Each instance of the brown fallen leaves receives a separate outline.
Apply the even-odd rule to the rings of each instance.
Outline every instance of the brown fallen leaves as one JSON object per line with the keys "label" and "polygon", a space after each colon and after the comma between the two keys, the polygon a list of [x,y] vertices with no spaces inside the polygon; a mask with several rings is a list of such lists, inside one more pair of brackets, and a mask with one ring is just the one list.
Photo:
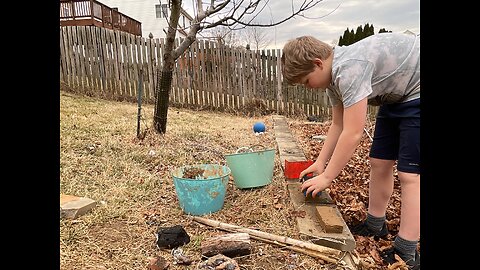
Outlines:
{"label": "brown fallen leaves", "polygon": [[[346,223],[350,226],[357,224],[366,218],[368,203],[368,187],[370,167],[368,155],[371,143],[369,136],[365,132],[362,140],[350,160],[329,188],[330,195],[335,202],[343,216]],[[398,232],[400,212],[400,187],[396,173],[395,178],[394,191],[386,214],[387,220],[387,225],[390,232],[388,240],[381,240],[377,241],[370,237],[355,236],[356,244],[355,252],[361,260],[360,266],[364,269],[405,269],[405,263],[400,259],[394,264],[385,266],[380,256],[380,252],[384,249],[390,246],[394,236]],[[315,160],[320,152],[324,141],[311,139],[313,136],[326,135],[330,124],[330,122],[312,124],[300,121],[291,121],[289,124],[292,133],[296,138],[299,145],[303,150],[307,159]],[[372,127],[368,127],[367,130],[373,130],[373,122]]]}

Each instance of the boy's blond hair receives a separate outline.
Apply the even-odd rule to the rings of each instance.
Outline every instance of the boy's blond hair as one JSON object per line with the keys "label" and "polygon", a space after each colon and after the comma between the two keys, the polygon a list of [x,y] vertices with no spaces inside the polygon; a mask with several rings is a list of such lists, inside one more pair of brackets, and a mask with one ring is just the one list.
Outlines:
{"label": "boy's blond hair", "polygon": [[315,58],[319,58],[323,60],[327,59],[331,54],[333,50],[331,46],[311,36],[301,36],[287,42],[284,46],[281,59],[282,69],[282,73],[287,82],[292,84],[297,83],[306,75],[314,70],[314,64],[313,62]]}

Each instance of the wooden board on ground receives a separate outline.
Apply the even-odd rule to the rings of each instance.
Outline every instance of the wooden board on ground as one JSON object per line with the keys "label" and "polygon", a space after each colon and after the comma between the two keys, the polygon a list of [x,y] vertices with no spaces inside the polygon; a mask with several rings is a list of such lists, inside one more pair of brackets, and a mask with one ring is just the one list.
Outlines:
{"label": "wooden board on ground", "polygon": [[317,213],[316,207],[320,205],[328,205],[332,206],[341,218],[341,214],[327,192],[322,192],[321,197],[321,203],[312,203],[306,202],[303,194],[300,190],[300,183],[291,181],[288,181],[287,185],[292,203],[296,211],[305,212],[305,217],[297,216],[297,225],[301,234],[303,235],[304,240],[309,240],[316,244],[323,245],[342,250],[351,251],[355,249],[355,241],[348,227],[343,221],[343,231],[340,233],[328,233],[322,226]]}
{"label": "wooden board on ground", "polygon": [[[295,179],[285,179],[288,189],[290,198],[296,211],[305,212],[304,216],[297,216],[297,226],[303,238],[317,244],[326,246],[345,251],[353,251],[356,245],[355,240],[343,218],[341,220],[343,224],[343,231],[340,233],[327,233],[320,223],[316,206],[323,205],[329,205],[333,207],[335,212],[341,217],[340,212],[328,193],[323,192],[320,202],[310,203],[312,202],[306,202],[303,194],[300,190],[300,183]],[[273,116],[275,135],[280,156],[281,166],[285,167],[285,160],[292,161],[307,161],[305,155],[298,145],[289,128],[284,116]]]}

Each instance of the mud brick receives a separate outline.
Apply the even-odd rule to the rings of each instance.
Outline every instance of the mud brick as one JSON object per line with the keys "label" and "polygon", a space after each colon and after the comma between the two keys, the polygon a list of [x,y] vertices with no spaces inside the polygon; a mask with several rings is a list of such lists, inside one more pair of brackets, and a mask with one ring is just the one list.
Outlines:
{"label": "mud brick", "polygon": [[323,205],[319,206],[316,206],[315,209],[321,225],[327,233],[342,233],[343,231],[343,220],[335,206],[327,205]]}

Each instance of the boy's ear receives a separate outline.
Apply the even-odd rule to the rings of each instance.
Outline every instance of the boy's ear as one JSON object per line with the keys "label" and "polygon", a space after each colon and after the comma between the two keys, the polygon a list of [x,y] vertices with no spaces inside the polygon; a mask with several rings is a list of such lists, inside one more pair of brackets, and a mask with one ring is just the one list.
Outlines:
{"label": "boy's ear", "polygon": [[315,58],[314,62],[313,60],[314,65],[319,66],[317,67],[323,68],[323,61],[319,58]]}

